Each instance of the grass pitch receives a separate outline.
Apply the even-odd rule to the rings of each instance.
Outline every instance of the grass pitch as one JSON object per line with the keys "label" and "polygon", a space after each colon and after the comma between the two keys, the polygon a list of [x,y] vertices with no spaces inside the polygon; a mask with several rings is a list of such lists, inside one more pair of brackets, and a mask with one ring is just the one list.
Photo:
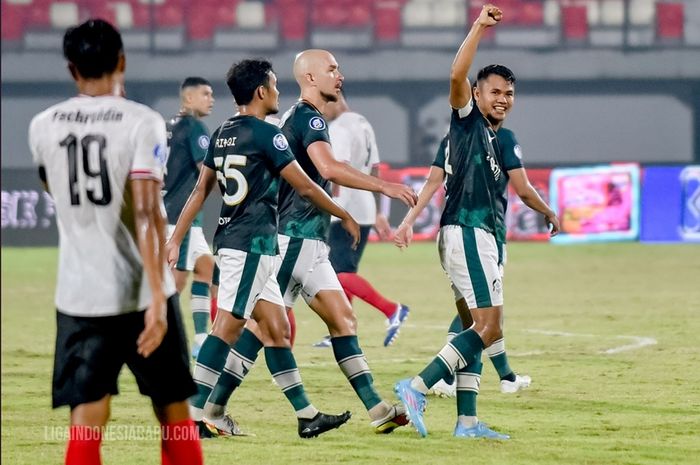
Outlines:
{"label": "grass pitch", "polygon": [[[454,400],[430,398],[425,418],[430,435],[422,440],[410,426],[387,436],[374,435],[362,405],[335,364],[331,350],[311,348],[311,344],[327,333],[319,319],[301,302],[296,307],[298,333],[295,352],[311,401],[322,410],[334,414],[349,408],[354,416],[346,426],[313,440],[298,439],[293,411],[272,382],[261,358],[228,406],[244,429],[257,435],[253,437],[204,441],[205,464],[270,465],[347,463],[361,465],[399,463],[414,465],[472,464],[581,465],[700,464],[700,246],[625,244],[558,246],[544,244],[510,244],[505,282],[506,344],[513,369],[533,376],[532,388],[516,395],[501,395],[495,370],[485,356],[478,415],[492,427],[512,435],[511,441],[462,440],[451,436],[456,417]],[[53,303],[57,249],[3,249],[2,254],[2,462],[12,464],[62,464],[68,409],[50,409],[50,392],[55,323]],[[368,246],[360,272],[389,297],[411,305],[411,314],[394,347],[383,348],[383,315],[361,302],[356,302],[360,340],[375,377],[378,390],[391,400],[394,381],[417,373],[444,344],[446,329],[454,314],[451,290],[439,265],[434,244],[415,244],[403,254],[388,244]],[[131,373],[123,371],[118,395],[112,403],[111,436],[102,443],[104,464],[160,464],[159,440],[152,428],[156,423],[147,400],[139,395]],[[188,314],[186,297],[182,307]]]}

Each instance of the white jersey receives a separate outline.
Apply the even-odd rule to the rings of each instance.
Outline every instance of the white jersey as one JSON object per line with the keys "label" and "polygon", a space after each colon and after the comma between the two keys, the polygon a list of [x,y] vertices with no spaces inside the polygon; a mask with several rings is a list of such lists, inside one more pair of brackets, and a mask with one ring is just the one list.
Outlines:
{"label": "white jersey", "polygon": [[[372,127],[365,117],[355,112],[344,112],[329,124],[329,135],[334,154],[337,160],[348,164],[365,174],[370,174],[373,167],[379,163],[379,158],[375,135]],[[339,205],[349,212],[354,219],[361,225],[374,225],[376,218],[376,201],[372,192],[339,186],[339,194],[336,200]],[[333,218],[335,222],[339,218]]]}
{"label": "white jersey", "polygon": [[[55,299],[56,307],[64,314],[92,317],[116,315],[147,308],[151,300],[151,294],[134,234],[131,201],[123,197],[128,179],[153,179],[161,181],[167,156],[165,122],[159,114],[144,105],[116,96],[77,96],[53,106],[34,117],[29,126],[29,144],[35,163],[45,169],[48,187],[55,201],[59,238],[59,265]],[[166,297],[175,293],[173,276],[164,263],[164,290]]]}

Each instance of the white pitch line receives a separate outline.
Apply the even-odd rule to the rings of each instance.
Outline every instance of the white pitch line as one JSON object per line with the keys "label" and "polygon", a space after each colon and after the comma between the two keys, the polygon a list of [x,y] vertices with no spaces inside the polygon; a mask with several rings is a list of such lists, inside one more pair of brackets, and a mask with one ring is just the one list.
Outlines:
{"label": "white pitch line", "polygon": [[[614,354],[627,351],[640,349],[644,347],[658,344],[657,340],[650,337],[637,336],[615,335],[617,336],[610,336],[617,339],[624,339],[633,341],[633,343],[615,347],[600,351],[598,353],[609,354]],[[527,329],[526,332],[527,332],[552,336],[571,337],[605,337],[597,334],[573,333],[567,332],[532,329]]]}

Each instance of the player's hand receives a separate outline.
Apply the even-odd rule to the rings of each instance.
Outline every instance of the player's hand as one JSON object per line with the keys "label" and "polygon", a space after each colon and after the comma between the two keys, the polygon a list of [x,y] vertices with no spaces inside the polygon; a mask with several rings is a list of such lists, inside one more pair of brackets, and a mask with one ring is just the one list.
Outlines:
{"label": "player's hand", "polygon": [[500,22],[502,18],[502,11],[497,7],[491,4],[487,4],[483,6],[479,16],[476,21],[480,24],[484,26],[489,27],[493,26]]}
{"label": "player's hand", "polygon": [[558,234],[560,230],[560,223],[558,217],[553,213],[545,216],[545,221],[550,231],[550,236],[554,236]]}
{"label": "player's hand", "polygon": [[171,269],[174,268],[177,263],[179,256],[179,252],[180,246],[178,243],[168,240],[165,244],[166,259],[168,264]]}
{"label": "player's hand", "polygon": [[386,196],[400,200],[409,207],[413,207],[416,203],[418,198],[416,193],[408,186],[401,184],[396,183],[392,183],[386,182],[382,189],[382,194],[386,195]]}
{"label": "player's hand", "polygon": [[345,231],[353,237],[353,243],[351,247],[354,251],[356,249],[359,243],[360,239],[360,227],[353,217],[348,214],[345,219],[341,219],[341,225]]}
{"label": "player's hand", "polygon": [[394,235],[394,242],[395,246],[401,249],[407,248],[410,244],[412,240],[413,232],[412,226],[406,224],[406,223],[402,223],[395,232]]}
{"label": "player's hand", "polygon": [[137,352],[145,358],[149,357],[160,345],[167,331],[167,309],[166,300],[163,294],[159,293],[158,295],[154,295],[151,303],[145,312],[144,317],[144,329],[140,334],[137,340]]}
{"label": "player's hand", "polygon": [[391,238],[391,228],[388,220],[385,215],[381,213],[377,213],[375,221],[374,227],[378,235],[381,240],[387,240]]}

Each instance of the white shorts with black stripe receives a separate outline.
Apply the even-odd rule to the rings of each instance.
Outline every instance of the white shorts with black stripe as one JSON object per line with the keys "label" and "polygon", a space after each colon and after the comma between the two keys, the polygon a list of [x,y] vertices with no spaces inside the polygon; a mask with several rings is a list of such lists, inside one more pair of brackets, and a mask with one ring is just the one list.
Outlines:
{"label": "white shorts with black stripe", "polygon": [[343,290],[328,257],[330,248],[325,242],[319,240],[295,238],[284,235],[278,235],[278,242],[280,251],[279,260],[279,271],[277,277],[284,299],[285,306],[292,308],[300,293],[308,304],[320,290]]}
{"label": "white shorts with black stripe", "polygon": [[[199,257],[212,254],[201,227],[196,226],[192,226],[183,239],[180,248],[177,262],[175,268],[181,271],[193,271],[196,262]],[[168,225],[167,230],[167,240],[171,237],[175,229],[175,225]]]}
{"label": "white shorts with black stripe", "polygon": [[265,300],[283,307],[284,303],[276,277],[277,273],[278,260],[276,256],[256,254],[234,249],[218,249],[216,259],[220,272],[219,288],[217,297],[219,309],[230,311],[234,316],[249,319],[258,300]]}
{"label": "white shorts with black stripe", "polygon": [[438,238],[438,247],[442,266],[449,278],[455,295],[455,300],[465,299],[470,309],[483,308],[503,305],[503,248],[499,246],[493,234],[479,228],[465,227],[454,225],[448,225],[441,228]]}

